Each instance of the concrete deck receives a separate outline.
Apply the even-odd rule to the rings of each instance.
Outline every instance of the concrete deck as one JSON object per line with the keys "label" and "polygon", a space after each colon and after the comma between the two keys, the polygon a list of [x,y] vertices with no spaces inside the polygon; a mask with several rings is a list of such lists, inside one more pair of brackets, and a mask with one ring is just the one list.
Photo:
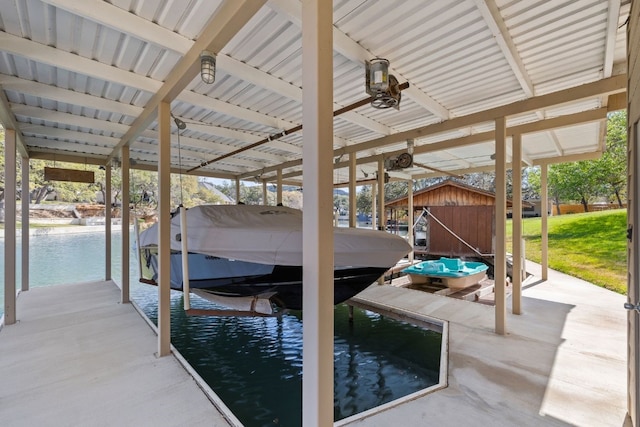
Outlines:
{"label": "concrete deck", "polygon": [[626,412],[627,360],[626,312],[623,308],[625,297],[561,273],[549,271],[549,281],[540,282],[540,266],[527,261],[527,269],[536,276],[527,279],[523,293],[523,315],[507,315],[508,336],[494,335],[494,307],[455,299],[414,290],[384,286],[371,287],[357,297],[364,302],[380,303],[449,321],[449,364],[448,387],[410,402],[348,425],[353,426],[516,426],[623,426]]}
{"label": "concrete deck", "polygon": [[[447,388],[349,424],[356,427],[405,426],[623,426],[626,409],[626,312],[622,307],[626,297],[551,270],[547,283],[531,277],[525,284],[522,315],[507,315],[508,336],[494,335],[494,307],[413,290],[384,286],[373,286],[360,295],[361,300],[380,303],[449,321],[449,371]],[[0,332],[0,426],[82,425],[227,426],[226,422],[189,375],[173,357],[155,358],[157,337],[131,306],[118,304],[119,292],[115,285],[105,282],[32,289],[18,298],[18,324],[6,327]],[[539,266],[527,262],[528,270],[540,278]]]}
{"label": "concrete deck", "polygon": [[114,282],[93,282],[80,284],[31,289],[19,296],[17,309],[19,322],[0,330],[0,426],[221,426],[229,425],[189,374],[174,357],[156,358],[157,336],[130,304],[119,304],[120,292]]}

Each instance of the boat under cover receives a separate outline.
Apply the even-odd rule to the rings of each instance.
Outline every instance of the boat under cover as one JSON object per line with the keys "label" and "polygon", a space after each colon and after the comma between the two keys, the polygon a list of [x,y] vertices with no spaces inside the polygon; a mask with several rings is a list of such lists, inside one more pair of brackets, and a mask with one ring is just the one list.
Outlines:
{"label": "boat under cover", "polygon": [[[302,214],[300,210],[279,206],[235,205],[201,205],[187,210],[187,245],[189,253],[189,284],[199,296],[215,295],[225,297],[265,297],[280,307],[302,309]],[[369,286],[410,251],[410,246],[403,238],[381,231],[365,229],[334,227],[334,304],[343,302]],[[143,281],[154,283],[157,279],[157,265],[158,225],[154,224],[138,236],[143,264]],[[180,217],[176,214],[171,221],[171,288],[182,290],[182,278]]]}

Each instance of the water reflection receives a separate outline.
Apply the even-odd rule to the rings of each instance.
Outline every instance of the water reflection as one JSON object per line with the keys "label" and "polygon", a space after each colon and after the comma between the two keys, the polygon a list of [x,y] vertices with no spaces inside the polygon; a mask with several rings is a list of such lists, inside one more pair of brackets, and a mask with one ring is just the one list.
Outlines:
{"label": "water reflection", "polygon": [[[175,292],[172,296],[172,343],[246,426],[301,426],[302,360],[302,323],[300,312],[291,312],[277,318],[188,317],[183,311],[181,294]],[[353,324],[348,321],[348,306],[340,305],[335,308],[335,336],[334,417],[338,420],[391,401],[438,383],[441,334],[392,320],[372,312],[355,309]],[[155,289],[147,290],[137,288],[135,298],[150,318],[155,322],[157,314]],[[210,308],[207,302],[193,298],[193,308]]]}

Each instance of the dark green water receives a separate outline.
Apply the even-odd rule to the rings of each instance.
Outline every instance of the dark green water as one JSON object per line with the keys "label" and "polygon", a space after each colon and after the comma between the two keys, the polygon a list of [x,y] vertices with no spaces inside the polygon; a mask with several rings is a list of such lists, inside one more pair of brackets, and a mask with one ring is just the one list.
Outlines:
{"label": "dark green water", "polygon": [[[241,421],[246,427],[281,426],[300,426],[302,405],[302,321],[300,312],[290,312],[278,318],[221,318],[186,316],[182,309],[182,295],[175,292],[172,296],[172,343]],[[441,334],[387,318],[373,312],[355,309],[353,323],[348,322],[348,309],[345,304],[335,308],[334,374],[334,419],[339,420],[391,401],[436,384],[439,376]],[[147,290],[136,287],[135,299],[154,323],[157,318],[156,289]],[[207,308],[207,302],[192,297],[193,308]]]}

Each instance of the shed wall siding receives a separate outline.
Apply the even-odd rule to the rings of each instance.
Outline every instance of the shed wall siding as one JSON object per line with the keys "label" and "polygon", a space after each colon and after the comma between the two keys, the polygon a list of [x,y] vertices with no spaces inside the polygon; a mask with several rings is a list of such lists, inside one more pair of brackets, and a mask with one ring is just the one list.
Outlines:
{"label": "shed wall siding", "polygon": [[[488,254],[493,253],[492,244],[494,232],[494,224],[495,206],[433,206],[428,209],[435,217],[454,233],[476,250],[482,254]],[[478,253],[463,243],[429,216],[428,252],[430,255],[460,257],[458,256],[477,257]]]}
{"label": "shed wall siding", "polygon": [[[423,206],[473,206],[477,205],[486,206],[490,206],[495,204],[495,199],[494,197],[454,186],[444,186],[413,195],[414,197],[414,206],[417,208]],[[407,199],[405,198],[392,203],[388,204],[389,207],[398,207],[407,205]]]}

